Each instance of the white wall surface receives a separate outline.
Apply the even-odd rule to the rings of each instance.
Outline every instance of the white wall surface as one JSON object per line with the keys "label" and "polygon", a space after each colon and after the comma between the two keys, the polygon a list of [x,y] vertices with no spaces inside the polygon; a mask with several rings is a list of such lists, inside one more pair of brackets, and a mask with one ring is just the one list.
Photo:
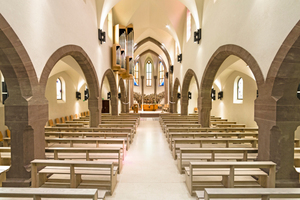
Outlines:
{"label": "white wall surface", "polygon": [[[221,85],[223,86],[222,89],[224,96],[222,100],[219,100],[217,96],[220,89],[214,84],[214,88],[216,91],[216,100],[212,102],[212,108],[211,115],[218,116],[228,119],[228,121],[234,121],[240,124],[246,124],[247,127],[258,127],[254,119],[254,102],[256,98],[256,93],[257,89],[256,82],[250,77],[240,72],[235,71],[226,78],[222,79]],[[244,82],[243,102],[240,104],[233,103],[233,99],[234,97],[233,93],[234,89],[234,82],[237,77],[242,77]]]}
{"label": "white wall surface", "polygon": [[[49,119],[52,119],[59,118],[71,115],[78,114],[85,111],[88,111],[88,100],[83,102],[84,98],[84,92],[86,84],[82,85],[82,86],[79,91],[81,94],[81,100],[77,100],[76,98],[76,94],[78,82],[74,82],[70,76],[65,72],[61,72],[50,77],[48,80],[46,88],[46,97],[48,101],[49,105],[48,106],[48,111]],[[59,77],[63,79],[65,83],[65,90],[63,90],[63,93],[65,93],[65,101],[59,100],[56,99],[56,81]]]}

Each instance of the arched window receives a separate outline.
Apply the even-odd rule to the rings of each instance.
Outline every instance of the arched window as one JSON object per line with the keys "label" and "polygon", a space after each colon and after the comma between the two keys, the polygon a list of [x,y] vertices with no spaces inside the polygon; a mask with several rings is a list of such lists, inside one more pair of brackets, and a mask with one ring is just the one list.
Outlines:
{"label": "arched window", "polygon": [[134,68],[134,85],[137,86],[139,85],[139,62],[136,62],[136,64]]}
{"label": "arched window", "polygon": [[57,78],[56,82],[56,86],[57,100],[62,100],[62,80],[61,82],[60,78]]}
{"label": "arched window", "polygon": [[239,100],[243,100],[243,79],[241,78],[239,78],[237,84],[237,99]]}
{"label": "arched window", "polygon": [[190,10],[187,9],[187,16],[186,21],[187,19],[186,23],[187,27],[186,31],[187,29],[186,37],[187,35],[187,41],[190,39],[191,35],[191,14]]}
{"label": "arched window", "polygon": [[146,81],[146,86],[152,86],[152,62],[151,64],[150,60],[148,60],[146,66],[146,79],[147,83]]}
{"label": "arched window", "polygon": [[164,86],[164,67],[161,61],[159,64],[159,82],[160,80],[159,84],[160,86]]}

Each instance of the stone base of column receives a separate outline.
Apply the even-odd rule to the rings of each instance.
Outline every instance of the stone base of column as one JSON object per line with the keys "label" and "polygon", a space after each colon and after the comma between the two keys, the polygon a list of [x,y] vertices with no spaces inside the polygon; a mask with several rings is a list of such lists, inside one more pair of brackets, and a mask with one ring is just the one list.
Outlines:
{"label": "stone base of column", "polygon": [[31,187],[31,179],[27,179],[13,178],[8,178],[6,181],[2,182],[2,187]]}
{"label": "stone base of column", "polygon": [[275,187],[278,188],[300,188],[300,184],[298,179],[291,179],[289,180],[276,180]]}

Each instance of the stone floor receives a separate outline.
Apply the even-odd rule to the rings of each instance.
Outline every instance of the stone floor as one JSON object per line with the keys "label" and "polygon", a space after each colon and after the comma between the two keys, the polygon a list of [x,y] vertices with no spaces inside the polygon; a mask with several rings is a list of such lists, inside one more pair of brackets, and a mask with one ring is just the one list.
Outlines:
{"label": "stone floor", "polygon": [[113,196],[107,196],[105,200],[165,200],[169,199],[176,200],[183,200],[196,199],[195,197],[191,197],[186,187],[184,175],[179,174],[176,164],[172,157],[168,144],[157,119],[146,118],[141,121],[136,134],[134,141],[129,150],[125,159],[122,171],[118,178],[118,182],[115,190]]}

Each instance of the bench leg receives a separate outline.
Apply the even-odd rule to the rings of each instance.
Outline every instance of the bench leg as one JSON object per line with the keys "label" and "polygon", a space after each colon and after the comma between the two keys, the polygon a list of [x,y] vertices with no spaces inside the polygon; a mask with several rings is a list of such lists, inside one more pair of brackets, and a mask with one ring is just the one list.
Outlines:
{"label": "bench leg", "polygon": [[33,198],[33,200],[41,200],[41,196],[37,195],[34,195]]}
{"label": "bench leg", "polygon": [[262,200],[270,200],[270,199],[269,195],[262,195]]}
{"label": "bench leg", "polygon": [[81,176],[80,174],[76,174],[76,188],[79,186],[82,181]]}
{"label": "bench leg", "polygon": [[38,177],[38,186],[40,187],[46,182],[47,178],[47,174],[40,174],[39,172]]}
{"label": "bench leg", "polygon": [[6,172],[2,172],[4,173],[0,174],[0,185],[2,188],[2,181],[3,183],[6,179]]}

